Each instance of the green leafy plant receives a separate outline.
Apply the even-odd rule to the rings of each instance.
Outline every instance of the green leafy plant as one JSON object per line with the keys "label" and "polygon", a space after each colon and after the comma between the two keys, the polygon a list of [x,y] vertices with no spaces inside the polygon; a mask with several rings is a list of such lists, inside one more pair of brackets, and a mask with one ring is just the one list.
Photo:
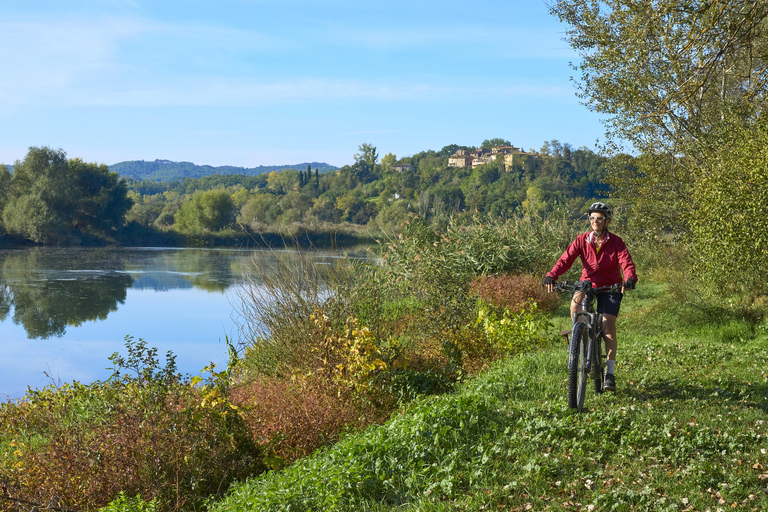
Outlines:
{"label": "green leafy plant", "polygon": [[159,505],[156,499],[154,499],[148,502],[143,500],[139,495],[132,498],[128,496],[123,492],[120,492],[115,499],[105,506],[100,508],[98,512],[159,512]]}
{"label": "green leafy plant", "polygon": [[553,338],[550,334],[552,325],[545,316],[538,313],[538,307],[536,303],[529,303],[516,312],[505,309],[501,315],[497,315],[496,309],[480,302],[476,324],[482,328],[485,334],[499,353],[505,355],[518,353],[522,351],[546,346],[551,343]]}

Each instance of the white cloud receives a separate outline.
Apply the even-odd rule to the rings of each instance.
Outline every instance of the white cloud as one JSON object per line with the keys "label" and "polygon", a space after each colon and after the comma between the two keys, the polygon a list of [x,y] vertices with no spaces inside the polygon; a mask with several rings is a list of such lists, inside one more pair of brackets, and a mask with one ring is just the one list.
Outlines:
{"label": "white cloud", "polygon": [[4,71],[0,84],[0,96],[3,100],[23,102],[28,99],[39,100],[46,97],[59,100],[57,93],[83,81],[84,76],[91,80],[96,76],[113,72],[116,64],[114,56],[119,40],[134,36],[145,28],[133,22],[114,19],[103,19],[98,21],[64,20],[56,22],[0,22],[0,59],[3,63]]}
{"label": "white cloud", "polygon": [[21,110],[26,106],[244,106],[330,101],[433,102],[493,97],[511,101],[529,97],[572,97],[571,85],[551,86],[544,77],[484,77],[484,71],[466,64],[466,76],[441,76],[439,70],[428,77],[403,76],[394,69],[385,80],[347,78],[343,73],[312,66],[311,51],[323,56],[341,44],[356,47],[404,49],[450,44],[487,50],[498,59],[544,59],[564,56],[549,31],[501,25],[469,25],[405,28],[321,26],[305,40],[287,35],[274,36],[267,33],[202,23],[167,23],[135,17],[90,17],[61,19],[21,19],[0,21],[0,60],[4,67],[0,82],[0,110]]}
{"label": "white cloud", "polygon": [[[163,97],[163,83],[175,89],[190,76],[176,78],[178,71],[169,68],[175,65],[192,73],[206,73],[205,69],[242,52],[272,51],[289,48],[291,44],[280,39],[253,32],[194,24],[162,24],[141,19],[102,18],[37,21],[0,21],[0,60],[3,64],[3,73],[0,79],[0,100],[5,106],[29,104],[101,104],[106,103],[153,104],[151,97]],[[160,84],[156,92],[151,82],[156,80]],[[111,96],[127,94],[127,100]]]}
{"label": "white cloud", "polygon": [[467,82],[463,84],[447,86],[431,82],[409,83],[395,80],[391,82],[333,79],[306,79],[267,81],[247,78],[217,78],[166,80],[147,86],[140,83],[117,85],[115,89],[75,92],[64,101],[71,106],[250,106],[334,101],[355,103],[361,101],[400,102],[426,102],[455,101],[465,102],[473,98],[484,99],[492,97],[502,101],[534,97],[546,97],[555,99],[559,97],[573,98],[573,90],[568,86],[553,86],[520,80],[517,84],[511,79],[504,80],[512,85],[489,85]]}

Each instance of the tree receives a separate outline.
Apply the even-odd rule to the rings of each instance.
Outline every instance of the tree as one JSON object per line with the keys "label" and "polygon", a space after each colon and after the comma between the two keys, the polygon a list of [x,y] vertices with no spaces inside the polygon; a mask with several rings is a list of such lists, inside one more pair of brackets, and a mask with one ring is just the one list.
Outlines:
{"label": "tree", "polygon": [[732,285],[734,281],[750,286],[759,286],[764,290],[765,270],[768,266],[768,170],[768,116],[762,115],[755,126],[745,126],[739,123],[731,126],[724,126],[710,136],[708,142],[711,155],[700,169],[692,193],[691,202],[698,207],[690,220],[696,255],[700,265],[720,285]]}
{"label": "tree", "polygon": [[23,161],[15,163],[5,207],[2,212],[3,223],[9,232],[39,243],[57,243],[77,241],[84,235],[103,239],[109,236],[122,226],[125,215],[132,205],[125,183],[105,165],[86,163],[79,159],[67,160],[64,150],[56,150],[46,147],[31,147]]}
{"label": "tree", "polygon": [[69,227],[80,232],[90,232],[104,237],[122,227],[125,216],[132,206],[132,202],[128,195],[125,182],[119,179],[117,173],[110,172],[107,166],[103,164],[85,163],[79,157],[68,161],[68,168],[70,188],[69,204],[63,206],[71,215],[62,214]]}
{"label": "tree", "polygon": [[11,173],[7,166],[0,164],[0,234],[4,232],[2,217],[2,213],[10,195],[11,181]]}
{"label": "tree", "polygon": [[267,193],[256,193],[246,203],[241,210],[240,221],[248,225],[252,225],[256,223],[267,224],[274,223],[278,217],[283,213],[278,204],[279,200],[277,196]]}
{"label": "tree", "polygon": [[241,209],[252,195],[250,191],[246,188],[241,186],[232,193],[232,198],[234,205],[237,210]]}
{"label": "tree", "polygon": [[400,199],[386,204],[372,220],[368,224],[369,228],[386,233],[391,236],[394,236],[403,230],[404,223],[409,217],[411,212],[408,201]]}
{"label": "tree", "polygon": [[294,169],[286,169],[279,172],[275,171],[270,172],[267,179],[268,187],[276,193],[279,194],[284,194],[293,189],[298,182],[299,178],[299,172]]}
{"label": "tree", "polygon": [[389,153],[383,157],[382,156],[381,163],[382,166],[385,171],[391,171],[393,167],[396,163],[397,159],[396,155],[392,153]]}
{"label": "tree", "polygon": [[577,85],[578,95],[590,109],[607,116],[608,134],[614,142],[623,138],[639,149],[676,154],[676,150],[699,138],[720,121],[725,110],[732,108],[748,117],[752,116],[754,101],[760,99],[765,91],[768,77],[768,49],[765,18],[768,14],[768,5],[762,0],[558,0],[551,9],[552,13],[568,24],[567,40],[580,54],[582,62],[573,68],[582,73]]}
{"label": "tree", "polygon": [[[553,140],[544,142],[539,152],[545,156],[549,156],[555,158],[559,158],[563,157],[564,153],[564,146],[558,140],[554,139]],[[567,146],[570,148],[570,145]]]}
{"label": "tree", "polygon": [[3,223],[8,232],[28,239],[37,243],[54,243],[60,241],[64,236],[59,218],[37,194],[26,194],[18,196],[12,196],[3,211]]}
{"label": "tree", "polygon": [[126,223],[135,222],[144,226],[153,226],[160,216],[165,206],[164,199],[161,194],[157,194],[146,196],[142,196],[132,192],[129,195],[133,201],[133,205],[126,215],[125,219]]}
{"label": "tree", "polygon": [[502,138],[494,138],[492,139],[488,139],[484,140],[481,146],[482,148],[491,149],[494,147],[507,146],[511,146],[510,142]]}
{"label": "tree", "polygon": [[336,206],[336,199],[330,196],[324,194],[315,201],[309,213],[309,217],[321,222],[328,222],[337,223],[342,221],[342,213]]}
{"label": "tree", "polygon": [[438,156],[447,158],[456,153],[460,149],[466,149],[464,150],[472,149],[465,146],[461,146],[456,144],[451,144],[446,146],[445,146],[438,152]]}
{"label": "tree", "polygon": [[355,161],[363,161],[367,164],[369,168],[373,169],[376,165],[378,161],[378,157],[377,148],[368,143],[364,143],[359,146],[358,151],[359,149],[360,153],[354,155]]}
{"label": "tree", "polygon": [[337,198],[335,206],[338,210],[342,212],[342,221],[352,221],[357,214],[365,205],[365,201],[357,194],[350,192]]}
{"label": "tree", "polygon": [[299,191],[291,191],[280,199],[279,206],[282,212],[281,217],[281,223],[288,224],[303,220],[307,212],[312,206],[312,200],[307,194]]}
{"label": "tree", "polygon": [[175,216],[175,223],[179,232],[190,234],[201,234],[220,230],[231,225],[235,222],[235,209],[231,196],[224,190],[212,190],[204,192],[196,192],[189,201],[183,204]]}
{"label": "tree", "polygon": [[[567,39],[579,53],[577,93],[587,107],[606,116],[608,146],[616,155],[627,143],[638,156],[631,165],[614,166],[609,178],[618,196],[633,202],[632,219],[651,237],[666,228],[707,254],[711,275],[744,275],[739,266],[746,264],[743,258],[734,259],[729,251],[715,249],[719,243],[709,243],[708,237],[722,238],[723,220],[735,215],[744,226],[762,226],[766,209],[759,194],[746,195],[730,188],[735,177],[757,180],[753,171],[768,163],[751,141],[765,141],[764,100],[768,91],[768,2],[751,0],[559,0],[551,7],[552,13],[568,24]],[[739,243],[753,261],[765,261],[765,248]],[[741,143],[726,135],[737,133],[749,138]],[[614,158],[614,165],[627,161],[623,158]]]}
{"label": "tree", "polygon": [[353,173],[358,183],[367,183],[378,178],[378,171],[377,167],[378,161],[378,157],[377,148],[368,143],[363,143],[358,148],[360,152],[354,155],[355,163],[352,167]]}

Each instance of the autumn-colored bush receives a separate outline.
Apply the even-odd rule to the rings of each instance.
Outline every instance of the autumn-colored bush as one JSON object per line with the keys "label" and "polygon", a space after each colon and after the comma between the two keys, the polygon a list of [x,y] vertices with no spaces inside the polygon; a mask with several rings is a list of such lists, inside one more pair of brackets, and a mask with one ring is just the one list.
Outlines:
{"label": "autumn-colored bush", "polygon": [[260,449],[253,441],[238,410],[226,399],[224,386],[214,378],[202,386],[178,374],[172,353],[164,369],[159,366],[155,349],[148,349],[143,341],[136,343],[128,339],[128,358],[113,355],[115,374],[107,381],[86,385],[75,383],[29,391],[23,399],[0,406],[0,490],[4,506],[12,510],[51,509],[91,510],[106,505],[122,492],[156,502],[161,510],[189,510],[199,507],[209,496],[223,493],[231,482],[263,471]]}
{"label": "autumn-colored bush", "polygon": [[373,409],[360,404],[351,393],[341,394],[323,378],[317,376],[304,379],[295,379],[263,376],[248,383],[233,387],[230,391],[231,401],[240,407],[252,436],[265,450],[265,461],[271,469],[276,469],[321,447],[336,441],[345,430],[363,427],[381,419]]}
{"label": "autumn-colored bush", "polygon": [[493,306],[502,311],[507,310],[515,312],[529,308],[531,303],[536,303],[539,311],[544,312],[550,312],[556,309],[562,302],[562,296],[557,293],[549,293],[540,285],[540,278],[529,274],[502,274],[481,276],[473,280],[470,287],[472,293],[484,302]]}
{"label": "autumn-colored bush", "polygon": [[326,444],[335,441],[344,430],[368,426],[371,422],[387,417],[396,402],[390,399],[375,386],[377,376],[391,367],[404,367],[403,358],[395,343],[381,343],[367,326],[360,326],[356,317],[348,317],[341,325],[316,306],[309,318],[311,324],[301,336],[307,341],[299,348],[305,355],[301,364],[294,363],[279,374],[254,373],[247,361],[252,357],[259,359],[257,352],[265,349],[259,345],[247,348],[239,384],[230,391],[231,399],[245,410],[246,420],[254,437],[268,452],[268,463],[279,464],[279,460],[290,461],[305,455]]}

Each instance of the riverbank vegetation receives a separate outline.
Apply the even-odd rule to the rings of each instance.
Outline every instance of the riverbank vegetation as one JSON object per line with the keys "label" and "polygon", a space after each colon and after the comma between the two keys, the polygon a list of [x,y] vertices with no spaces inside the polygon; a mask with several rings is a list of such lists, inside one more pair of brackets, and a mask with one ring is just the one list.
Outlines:
{"label": "riverbank vegetation", "polygon": [[768,504],[768,458],[765,439],[768,432],[767,326],[739,319],[722,320],[699,312],[669,309],[666,285],[656,284],[627,297],[621,335],[618,393],[588,396],[587,414],[576,415],[566,407],[566,347],[552,346],[496,362],[489,370],[459,386],[455,392],[422,398],[404,407],[386,423],[349,436],[279,472],[271,472],[234,485],[224,500],[212,504],[213,511],[280,510],[408,510],[431,511],[460,510],[598,510],[647,511],[764,510]]}
{"label": "riverbank vegetation", "polygon": [[[495,281],[482,279],[482,274],[537,271],[536,251],[552,251],[568,221],[553,224],[534,218],[505,222],[480,222],[439,232],[415,219],[402,236],[384,243],[381,265],[375,260],[338,259],[335,265],[313,265],[308,253],[288,253],[271,268],[257,269],[253,283],[242,288],[243,319],[242,352],[222,374],[213,369],[207,381],[177,374],[170,354],[165,368],[143,341],[127,343],[128,356],[113,356],[114,375],[109,381],[32,390],[20,401],[5,404],[1,410],[3,500],[20,508],[52,504],[58,508],[77,509],[103,507],[121,491],[159,502],[162,509],[187,509],[227,490],[230,482],[283,466],[338,439],[346,432],[382,422],[394,411],[420,395],[449,392],[458,381],[487,367],[496,359],[527,349],[531,344],[549,344],[548,325],[525,292],[516,296],[499,294]],[[494,328],[506,328],[511,313],[520,326],[513,336],[493,337]],[[517,277],[526,289],[541,293],[536,277]],[[216,464],[199,459],[207,453],[216,459]],[[485,305],[484,317],[479,318],[479,304]]]}
{"label": "riverbank vegetation", "polygon": [[396,239],[382,240],[379,259],[338,258],[334,265],[313,265],[310,252],[286,252],[268,267],[255,268],[251,281],[240,289],[241,346],[231,346],[231,363],[223,371],[210,367],[199,377],[177,375],[172,353],[163,366],[144,340],[126,340],[127,355],[114,354],[109,381],[30,390],[23,399],[0,407],[2,501],[12,509],[108,510],[319,510],[382,510],[407,506],[423,510],[495,508],[604,508],[617,501],[642,510],[703,508],[722,501],[747,510],[766,506],[764,440],[768,390],[765,307],[743,296],[721,296],[686,275],[685,253],[637,249],[636,260],[645,284],[628,296],[622,314],[619,394],[589,397],[590,413],[578,418],[564,404],[565,352],[558,330],[567,327],[567,300],[541,293],[540,275],[580,226],[568,220],[519,218],[501,222],[484,220],[439,230],[415,218]]}

